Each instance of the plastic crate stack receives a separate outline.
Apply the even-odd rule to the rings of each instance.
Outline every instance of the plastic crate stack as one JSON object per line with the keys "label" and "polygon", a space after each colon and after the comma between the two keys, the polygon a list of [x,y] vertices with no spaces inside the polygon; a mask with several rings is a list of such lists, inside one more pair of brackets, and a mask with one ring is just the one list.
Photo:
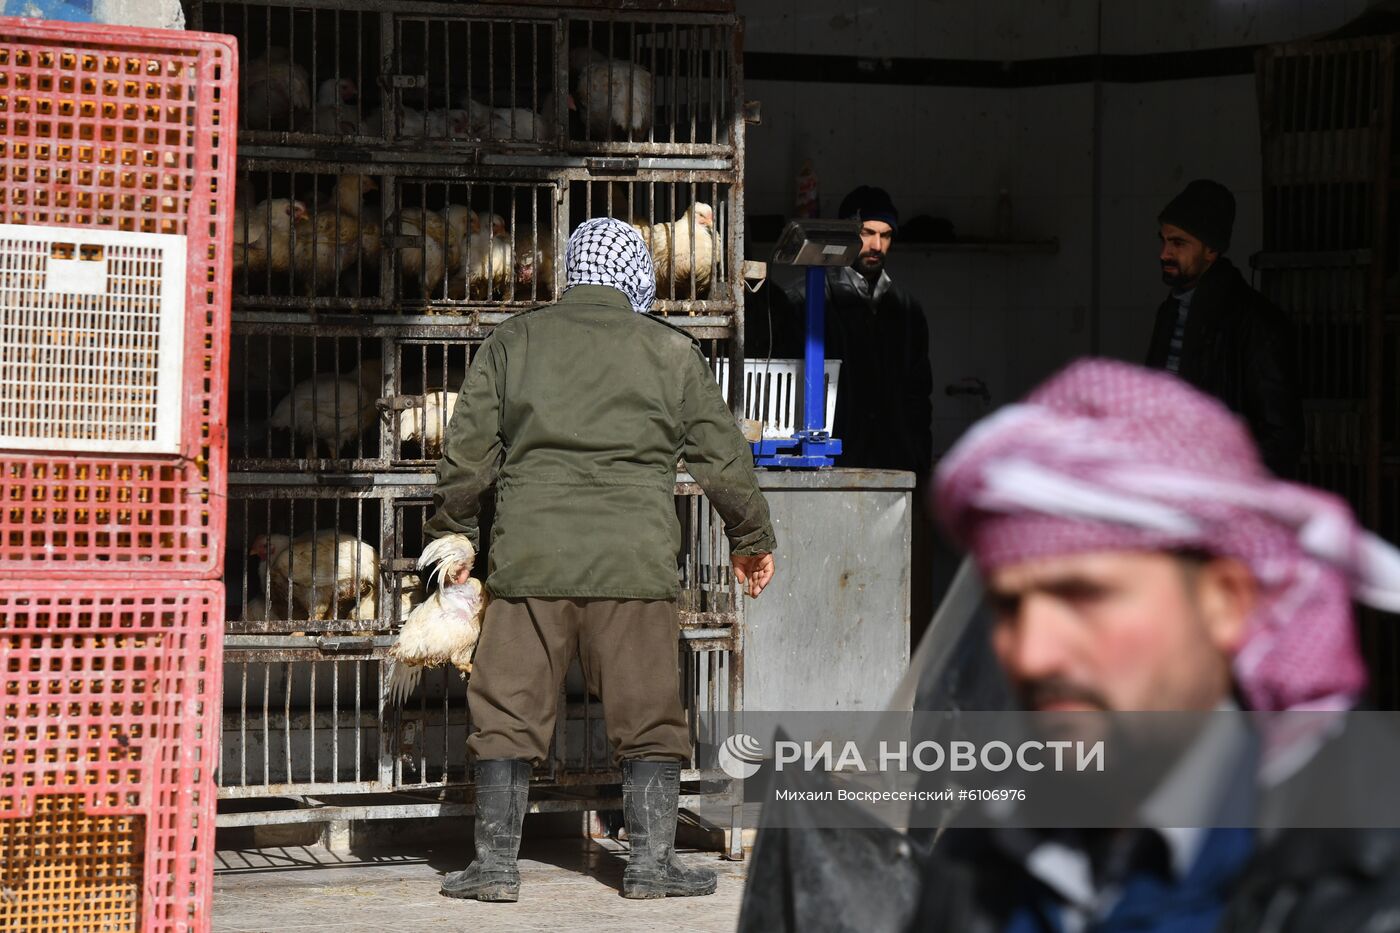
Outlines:
{"label": "plastic crate stack", "polygon": [[200,931],[210,927],[221,642],[226,484],[224,423],[230,239],[233,180],[236,50],[224,37],[0,19],[0,783],[0,929],[61,933],[82,930]]}
{"label": "plastic crate stack", "polygon": [[[203,0],[192,8],[198,27],[235,37],[243,58],[234,271],[224,737],[220,794],[237,798],[451,788],[467,782],[465,683],[455,670],[432,672],[404,708],[386,703],[384,657],[397,628],[421,592],[416,574],[441,438],[474,351],[511,314],[558,300],[568,233],[586,218],[609,215],[634,223],[650,243],[659,268],[657,311],[702,339],[715,361],[738,351],[742,309],[742,124],[739,22],[714,4],[629,4],[625,12],[603,6],[352,2],[335,5]],[[681,486],[676,503],[690,538],[681,570],[693,637],[681,651],[699,706],[737,701],[737,595],[727,569],[721,529],[692,486]],[[543,781],[598,783],[612,766],[587,729],[560,737]],[[251,825],[257,818],[229,813],[222,825]],[[596,713],[585,698],[572,712],[589,719]]]}

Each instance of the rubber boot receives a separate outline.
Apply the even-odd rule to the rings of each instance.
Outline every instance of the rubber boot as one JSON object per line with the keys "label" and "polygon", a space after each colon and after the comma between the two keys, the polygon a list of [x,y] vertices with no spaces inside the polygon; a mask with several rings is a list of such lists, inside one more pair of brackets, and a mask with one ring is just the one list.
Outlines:
{"label": "rubber boot", "polygon": [[632,853],[623,875],[622,895],[635,899],[707,895],[715,893],[717,878],[714,871],[688,868],[676,859],[674,851],[680,783],[680,764],[672,760],[651,760],[631,759],[623,763],[624,782],[623,787],[624,817]]}
{"label": "rubber boot", "polygon": [[518,900],[520,882],[517,860],[525,814],[528,806],[528,786],[532,767],[528,761],[516,759],[479,760],[475,767],[476,808],[475,827],[475,859],[465,870],[447,875],[442,884],[441,893],[448,897],[497,902],[514,902]]}

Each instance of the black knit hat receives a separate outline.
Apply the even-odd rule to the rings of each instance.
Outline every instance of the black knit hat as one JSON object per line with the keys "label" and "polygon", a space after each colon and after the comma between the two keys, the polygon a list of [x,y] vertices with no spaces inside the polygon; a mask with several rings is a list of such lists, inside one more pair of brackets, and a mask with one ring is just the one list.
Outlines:
{"label": "black knit hat", "polygon": [[889,195],[884,189],[871,186],[860,186],[852,191],[842,200],[839,210],[839,219],[856,218],[863,221],[881,221],[887,223],[894,229],[898,229],[898,213]]}
{"label": "black knit hat", "polygon": [[1203,244],[1224,254],[1229,247],[1236,210],[1235,198],[1227,188],[1219,183],[1208,179],[1198,179],[1189,183],[1184,190],[1168,203],[1158,216],[1159,223],[1175,225],[1201,240]]}

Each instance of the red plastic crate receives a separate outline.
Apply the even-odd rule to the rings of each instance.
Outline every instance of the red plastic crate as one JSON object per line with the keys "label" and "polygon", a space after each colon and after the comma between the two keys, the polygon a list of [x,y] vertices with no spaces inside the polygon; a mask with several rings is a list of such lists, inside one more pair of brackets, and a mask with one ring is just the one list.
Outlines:
{"label": "red plastic crate", "polygon": [[222,645],[223,586],[216,582],[167,583],[68,581],[0,588],[0,838],[0,929],[62,933],[81,930],[202,931],[210,927]]}
{"label": "red plastic crate", "polygon": [[36,571],[105,576],[217,577],[221,571],[225,522],[226,458],[226,389],[236,130],[236,47],[230,36],[0,18],[0,223],[184,235],[187,244],[183,365],[184,400],[178,455],[115,455],[110,449],[76,453],[0,451],[0,578],[32,578]]}

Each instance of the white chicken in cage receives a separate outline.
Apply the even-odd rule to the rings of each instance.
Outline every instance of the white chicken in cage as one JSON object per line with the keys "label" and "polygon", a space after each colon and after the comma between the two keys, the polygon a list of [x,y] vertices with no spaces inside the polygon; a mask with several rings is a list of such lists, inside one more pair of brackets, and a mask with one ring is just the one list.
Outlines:
{"label": "white chicken in cage", "polygon": [[293,255],[292,232],[295,225],[305,222],[308,216],[307,208],[301,201],[285,198],[263,200],[246,213],[236,209],[233,217],[234,229],[233,270],[252,274],[270,271],[281,274],[290,271]]}
{"label": "white chicken in cage", "polygon": [[418,443],[421,447],[424,459],[435,459],[441,455],[444,433],[457,403],[458,393],[445,390],[435,390],[415,398],[412,406],[398,412],[398,436],[400,443]]}
{"label": "white chicken in cage", "polygon": [[713,208],[708,204],[695,201],[676,222],[651,225],[633,224],[646,242],[653,258],[657,282],[657,299],[690,300],[693,283],[695,299],[707,298],[711,290],[716,249]]}
{"label": "white chicken in cage", "polygon": [[279,617],[270,613],[270,606],[264,598],[255,596],[247,598],[247,603],[241,614],[241,621],[252,622],[275,620]]}
{"label": "white chicken in cage", "polygon": [[[466,138],[482,135],[491,123],[491,109],[475,101],[468,101],[468,108],[435,108],[425,112],[405,106],[400,109],[398,135],[411,139],[415,138],[444,139]],[[381,109],[376,107],[368,113],[360,124],[360,132],[366,135],[382,136],[384,128],[384,115]]]}
{"label": "white chicken in cage", "polygon": [[647,142],[653,123],[653,77],[650,71],[635,63],[610,59],[594,49],[578,48],[572,51],[570,57],[574,106],[582,117],[588,140]]}
{"label": "white chicken in cage", "polygon": [[323,448],[333,459],[349,444],[357,439],[377,420],[379,400],[382,396],[382,361],[370,359],[362,361],[357,372],[324,374],[301,381],[274,408],[268,422],[272,428],[291,432],[296,439],[306,441],[306,459],[315,459]]}
{"label": "white chicken in cage", "polygon": [[294,259],[297,281],[307,295],[333,293],[338,279],[363,259],[372,261],[378,258],[380,238],[378,218],[364,203],[365,196],[379,187],[369,175],[347,174],[337,179],[331,204],[296,225]]}
{"label": "white chicken in cage", "polygon": [[405,284],[412,284],[422,297],[442,297],[442,287],[451,269],[455,269],[461,261],[461,243],[440,212],[418,208],[408,208],[399,212],[396,219],[398,232],[401,236],[409,238],[410,244],[400,249],[400,272]]}
{"label": "white chicken in cage", "polygon": [[495,108],[490,113],[490,138],[500,140],[539,142],[548,141],[554,135],[554,122],[551,114],[537,113],[527,108]]}
{"label": "white chicken in cage", "polygon": [[359,130],[359,122],[356,104],[359,98],[359,88],[354,80],[347,78],[328,78],[318,86],[315,108],[304,122],[302,131],[324,134],[356,134]]}
{"label": "white chicken in cage", "polygon": [[460,246],[464,245],[472,234],[480,229],[481,220],[477,212],[466,206],[454,203],[447,206],[440,212],[448,227]]}
{"label": "white chicken in cage", "polygon": [[466,295],[461,294],[461,280],[456,281],[450,289],[453,298],[468,297],[478,300],[487,300],[507,293],[514,274],[514,251],[512,242],[503,230],[497,233],[494,223],[491,229],[483,229],[472,235],[468,242],[467,255],[463,258],[466,264],[467,280]]}
{"label": "white chicken in cage", "polygon": [[239,116],[245,129],[283,131],[292,130],[312,105],[311,88],[306,69],[291,61],[289,50],[272,45],[263,57],[244,61],[240,73]]}
{"label": "white chicken in cage", "polygon": [[447,297],[456,300],[471,298],[482,301],[507,292],[514,272],[514,248],[508,236],[505,219],[499,214],[480,214],[461,205],[449,205],[443,212],[449,226],[462,245],[458,261],[452,264],[447,287]]}
{"label": "white chicken in cage", "polygon": [[377,597],[379,581],[379,558],[376,550],[350,533],[336,529],[325,529],[293,537],[279,534],[259,535],[251,544],[249,553],[259,558],[267,610],[278,616],[316,621],[339,619],[371,621],[377,618]]}
{"label": "white chicken in cage", "polygon": [[552,299],[554,286],[555,246],[552,228],[546,224],[535,230],[523,227],[517,228],[514,248],[516,298]]}
{"label": "white chicken in cage", "polygon": [[388,691],[390,702],[401,705],[416,688],[424,668],[450,663],[464,673],[469,673],[489,597],[480,581],[469,577],[462,584],[452,582],[464,573],[469,573],[475,561],[475,549],[465,535],[448,535],[430,542],[419,559],[418,570],[424,571],[431,567],[436,591],[412,610],[388,653],[392,661]]}

